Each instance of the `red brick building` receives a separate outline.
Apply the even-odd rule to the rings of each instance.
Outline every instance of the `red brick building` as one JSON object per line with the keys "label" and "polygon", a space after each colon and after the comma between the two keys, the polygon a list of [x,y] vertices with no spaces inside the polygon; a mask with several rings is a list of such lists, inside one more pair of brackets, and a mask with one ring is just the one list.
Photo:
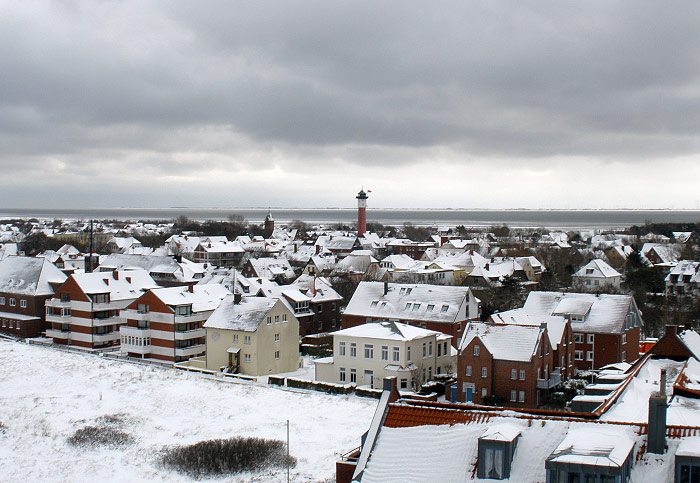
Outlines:
{"label": "red brick building", "polygon": [[530,292],[522,310],[527,314],[534,317],[561,316],[570,322],[574,337],[574,366],[580,370],[597,369],[606,365],[621,362],[634,362],[639,356],[639,340],[644,321],[632,295],[593,294],[549,292]]}
{"label": "red brick building", "polygon": [[0,332],[24,338],[40,336],[45,328],[45,301],[53,296],[55,291],[66,279],[66,275],[45,258],[11,256],[0,261]]}
{"label": "red brick building", "polygon": [[561,381],[561,376],[555,369],[554,352],[549,342],[546,323],[540,327],[534,326],[498,324],[470,322],[458,347],[458,386],[457,397],[458,401],[485,404],[495,396],[504,405],[525,408],[535,408],[542,402],[547,390]]}

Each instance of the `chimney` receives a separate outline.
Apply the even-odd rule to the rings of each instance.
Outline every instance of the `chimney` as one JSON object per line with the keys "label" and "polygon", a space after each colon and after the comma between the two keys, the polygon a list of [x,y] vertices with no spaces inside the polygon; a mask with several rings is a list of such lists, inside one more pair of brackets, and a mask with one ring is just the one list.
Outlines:
{"label": "chimney", "polygon": [[109,285],[109,279],[107,278],[105,278],[103,279],[106,285]]}
{"label": "chimney", "polygon": [[116,280],[120,279],[119,278],[118,270],[114,270],[113,273],[113,278]]}
{"label": "chimney", "polygon": [[294,244],[294,253],[297,253],[298,249],[298,246],[295,242]]}
{"label": "chimney", "polygon": [[189,285],[188,287],[188,291],[191,293],[194,293],[194,287],[193,285]]}
{"label": "chimney", "polygon": [[314,275],[313,282],[313,296],[315,297],[317,293],[316,284],[317,277],[318,276]]}
{"label": "chimney", "polygon": [[131,283],[132,280],[131,277],[125,277],[125,280],[128,282],[126,283]]}
{"label": "chimney", "polygon": [[383,391],[389,391],[389,397],[388,402],[393,402],[399,399],[400,395],[397,388],[397,380],[396,376],[388,376],[383,379]]}
{"label": "chimney", "polygon": [[670,336],[676,336],[678,327],[677,325],[666,325],[665,330],[665,335]]}
{"label": "chimney", "polygon": [[234,293],[234,304],[238,304],[241,302],[242,298],[242,294],[238,292]]}
{"label": "chimney", "polygon": [[647,453],[662,454],[665,452],[666,442],[665,444],[666,432],[667,406],[667,401],[665,392],[666,376],[666,371],[662,370],[660,376],[660,391],[652,393],[649,399],[648,424]]}
{"label": "chimney", "polygon": [[388,281],[384,281],[384,289],[383,294],[385,297],[388,293]]}
{"label": "chimney", "polygon": [[317,256],[320,252],[321,246],[317,244],[315,247],[315,252]]}

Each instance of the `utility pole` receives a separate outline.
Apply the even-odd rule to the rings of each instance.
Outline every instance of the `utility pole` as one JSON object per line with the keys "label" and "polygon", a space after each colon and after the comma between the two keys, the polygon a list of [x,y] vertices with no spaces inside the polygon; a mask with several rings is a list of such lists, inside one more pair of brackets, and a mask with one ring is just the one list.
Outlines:
{"label": "utility pole", "polygon": [[93,240],[93,221],[91,218],[90,222],[89,241],[88,267],[87,265],[86,270],[87,273],[91,273],[93,270],[93,262],[92,264],[93,258],[93,250],[94,252],[93,245],[94,241]]}
{"label": "utility pole", "polygon": [[290,483],[290,458],[289,439],[289,435],[290,431],[289,426],[289,421],[288,419],[286,423],[287,427],[287,456],[286,460],[287,472],[287,483]]}

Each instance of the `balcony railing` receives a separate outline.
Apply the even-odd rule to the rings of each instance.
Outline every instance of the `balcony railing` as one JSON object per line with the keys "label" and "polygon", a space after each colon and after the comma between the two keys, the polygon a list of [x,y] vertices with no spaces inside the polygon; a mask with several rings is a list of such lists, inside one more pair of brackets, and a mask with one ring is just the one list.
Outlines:
{"label": "balcony railing", "polygon": [[119,316],[113,316],[105,318],[92,318],[92,325],[96,327],[102,326],[113,325],[123,322]]}
{"label": "balcony railing", "polygon": [[206,348],[205,344],[199,344],[185,348],[175,348],[175,356],[190,357],[204,352]]}
{"label": "balcony railing", "polygon": [[55,329],[47,329],[46,332],[46,337],[56,339],[62,339],[60,340],[68,339],[72,336],[70,331],[63,331]]}
{"label": "balcony railing", "polygon": [[562,378],[560,372],[551,372],[549,379],[537,379],[537,389],[549,389],[561,383]]}
{"label": "balcony railing", "polygon": [[105,334],[93,334],[92,336],[94,344],[104,343],[112,341],[119,340],[119,332],[115,331],[116,332],[112,332]]}
{"label": "balcony railing", "polygon": [[51,298],[46,300],[45,305],[45,306],[63,308],[68,307],[71,305],[71,301],[62,301],[58,298]]}
{"label": "balcony railing", "polygon": [[201,338],[206,336],[206,329],[202,328],[186,331],[175,331],[174,336],[176,340],[185,340],[190,339]]}
{"label": "balcony railing", "polygon": [[151,337],[151,330],[148,328],[143,328],[124,326],[120,326],[120,336],[130,336],[142,338]]}
{"label": "balcony railing", "polygon": [[121,344],[121,351],[122,353],[126,352],[140,354],[150,354],[152,351],[151,345]]}

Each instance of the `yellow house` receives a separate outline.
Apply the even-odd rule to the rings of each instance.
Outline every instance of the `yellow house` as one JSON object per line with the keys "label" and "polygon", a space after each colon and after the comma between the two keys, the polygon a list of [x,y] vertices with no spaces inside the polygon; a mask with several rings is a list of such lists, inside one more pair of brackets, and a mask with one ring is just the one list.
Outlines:
{"label": "yellow house", "polygon": [[299,366],[299,321],[281,300],[261,297],[249,297],[241,298],[239,294],[227,296],[204,325],[206,332],[206,368],[210,370],[247,374],[257,376],[295,371]]}

